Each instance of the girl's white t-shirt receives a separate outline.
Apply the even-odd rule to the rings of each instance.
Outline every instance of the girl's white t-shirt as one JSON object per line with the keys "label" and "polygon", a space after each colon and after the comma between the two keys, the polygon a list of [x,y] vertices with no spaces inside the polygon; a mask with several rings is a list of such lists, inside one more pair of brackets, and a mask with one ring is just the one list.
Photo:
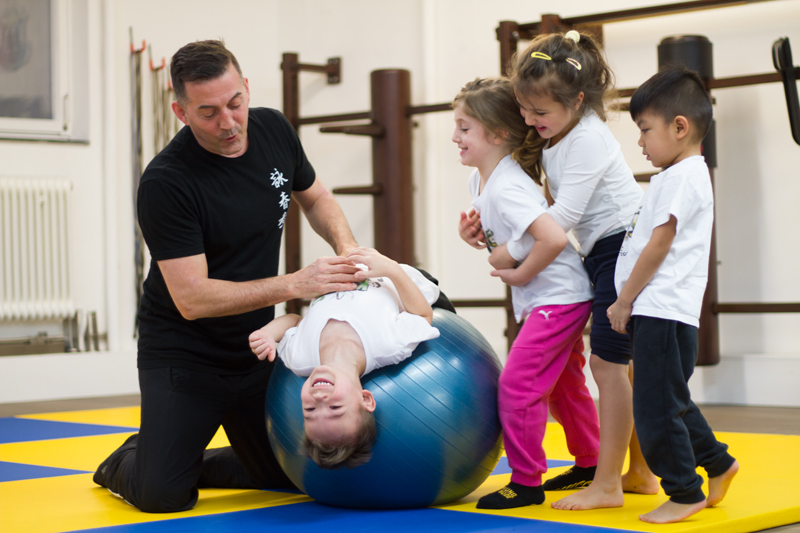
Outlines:
{"label": "girl's white t-shirt", "polygon": [[[308,376],[320,363],[319,342],[322,330],[330,319],[347,322],[358,334],[365,351],[367,363],[364,375],[378,368],[397,363],[409,357],[419,343],[439,336],[439,330],[429,324],[425,318],[405,311],[394,284],[388,277],[366,279],[353,291],[330,293],[319,297],[311,303],[306,314],[297,326],[286,331],[277,348],[278,355],[290,370],[300,376]],[[439,288],[416,269],[401,263],[402,268],[420,289],[428,303],[432,304],[439,298]]]}
{"label": "girl's white t-shirt", "polygon": [[567,135],[554,146],[544,148],[542,161],[551,194],[555,202],[547,211],[565,231],[572,230],[580,246],[580,254],[585,257],[589,254],[596,241],[605,236],[626,229],[641,201],[642,192],[624,158],[619,144],[606,124],[591,109]]}
{"label": "girl's white t-shirt", "polygon": [[[479,193],[480,175],[476,168],[469,180],[469,190],[473,197],[472,205],[480,213],[481,221],[490,252],[499,245],[506,244],[510,255],[519,262],[525,259],[533,246],[535,239],[526,231],[537,218],[547,213],[547,201],[532,179],[509,154],[501,160],[486,183],[483,191]],[[519,287],[511,287],[512,299],[516,320],[521,322],[534,308],[546,305],[564,305],[587,301],[593,298],[593,291],[580,257],[570,243],[558,257],[527,284]]]}
{"label": "girl's white t-shirt", "polygon": [[693,156],[679,162],[653,177],[644,195],[641,208],[632,221],[621,248],[615,272],[615,284],[618,294],[629,277],[638,258],[650,239],[655,228],[669,221],[670,215],[677,219],[676,235],[667,256],[651,280],[634,300],[632,314],[678,321],[699,328],[699,318],[708,275],[710,247],[713,219],[713,195],[708,168],[702,156]]}

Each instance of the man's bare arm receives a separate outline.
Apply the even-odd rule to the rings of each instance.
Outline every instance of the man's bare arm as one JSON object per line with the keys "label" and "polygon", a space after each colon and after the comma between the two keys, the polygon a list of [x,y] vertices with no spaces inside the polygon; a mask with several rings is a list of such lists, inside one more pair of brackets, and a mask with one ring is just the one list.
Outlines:
{"label": "man's bare arm", "polygon": [[331,192],[324,186],[320,180],[316,179],[312,186],[304,191],[294,192],[293,195],[299,204],[315,232],[323,238],[333,248],[337,255],[344,256],[358,246],[353,236],[347,221],[338,203]]}
{"label": "man's bare arm", "polygon": [[227,316],[244,313],[297,298],[313,298],[330,292],[351,290],[355,288],[355,273],[359,271],[349,260],[341,257],[320,258],[310,265],[292,274],[244,282],[234,282],[209,278],[205,253],[194,256],[158,261],[158,265],[173,300],[182,316],[189,320],[210,317]]}

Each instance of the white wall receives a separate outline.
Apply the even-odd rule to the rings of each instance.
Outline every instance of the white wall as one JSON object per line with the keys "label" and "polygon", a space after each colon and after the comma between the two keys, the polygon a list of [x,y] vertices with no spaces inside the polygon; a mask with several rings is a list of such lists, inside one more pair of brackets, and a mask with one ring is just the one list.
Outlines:
{"label": "white wall", "polygon": [[[553,4],[540,1],[418,0],[399,2],[360,0],[240,1],[233,7],[210,1],[90,0],[90,145],[0,141],[0,174],[68,176],[74,182],[75,305],[99,313],[101,331],[108,331],[110,350],[92,354],[0,358],[0,402],[4,402],[136,392],[132,239],[132,202],[130,164],[129,27],[138,47],[145,38],[157,63],[191,40],[222,37],[236,55],[250,83],[253,105],[281,107],[280,54],[297,51],[303,63],[324,63],[328,57],[342,56],[342,84],[328,87],[321,74],[301,73],[301,112],[304,116],[365,111],[369,105],[369,72],[382,68],[406,68],[412,73],[412,97],[415,104],[447,103],[468,79],[499,74],[499,52],[494,30],[500,20],[537,21],[542,13],[556,12],[564,17],[597,12],[597,2],[574,0]],[[780,83],[715,91],[719,166],[716,177],[719,301],[800,302],[800,283],[794,275],[799,257],[794,230],[800,220],[791,202],[800,196],[800,147],[792,142]],[[769,50],[774,39],[787,35],[795,45],[795,58],[800,57],[800,0],[784,0],[606,25],[606,49],[620,87],[635,87],[656,71],[656,44],[665,36],[686,33],[707,35],[714,45],[715,77],[773,72]],[[455,229],[458,212],[470,205],[465,182],[470,170],[460,167],[451,141],[452,117],[446,112],[417,117],[420,126],[414,132],[417,254],[421,264],[440,278],[442,287],[451,298],[499,298],[505,293],[500,282],[489,278],[485,253],[473,250],[459,241]],[[698,401],[800,406],[800,332],[799,314],[721,316],[722,364],[699,369],[691,385]],[[370,142],[367,138],[319,133],[316,127],[303,127],[301,137],[320,178],[331,188],[370,183]],[[360,197],[341,197],[341,203],[361,244],[372,244],[371,200]],[[611,124],[635,173],[651,171],[636,145],[636,131],[627,115],[611,118]],[[504,316],[500,310],[464,310],[464,314],[487,336],[498,351],[504,351]],[[303,262],[331,251],[304,225]],[[638,0],[612,0],[603,4],[605,11],[652,5]],[[151,159],[149,95],[145,92],[145,161]],[[144,90],[149,91],[149,73],[145,73]]]}

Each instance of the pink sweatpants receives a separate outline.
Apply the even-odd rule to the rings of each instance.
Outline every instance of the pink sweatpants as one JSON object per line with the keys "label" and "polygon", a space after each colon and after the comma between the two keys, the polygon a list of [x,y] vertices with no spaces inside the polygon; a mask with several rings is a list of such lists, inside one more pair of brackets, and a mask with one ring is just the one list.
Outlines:
{"label": "pink sweatpants", "polygon": [[546,456],[542,445],[547,421],[548,403],[551,414],[563,426],[569,451],[574,456],[577,467],[596,466],[599,448],[599,425],[595,405],[585,383],[582,333],[591,313],[591,301],[575,304],[536,307],[527,318],[510,351],[508,360],[500,376],[498,404],[500,419],[503,429],[505,449],[512,472],[511,481],[529,486],[541,485],[542,474],[547,471]]}

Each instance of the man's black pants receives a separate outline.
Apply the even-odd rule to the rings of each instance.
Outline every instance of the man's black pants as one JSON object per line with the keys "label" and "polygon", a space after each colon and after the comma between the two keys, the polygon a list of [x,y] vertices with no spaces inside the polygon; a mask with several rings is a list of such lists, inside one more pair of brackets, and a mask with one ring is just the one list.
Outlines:
{"label": "man's black pants", "polygon": [[[173,512],[191,509],[197,502],[199,488],[208,487],[231,488],[295,488],[277,462],[268,439],[265,420],[265,396],[273,365],[265,363],[249,374],[221,375],[180,368],[139,369],[139,377],[142,400],[140,431],[135,445],[121,447],[106,462],[105,485],[141,510],[147,512]],[[232,446],[204,451],[221,424]]]}

